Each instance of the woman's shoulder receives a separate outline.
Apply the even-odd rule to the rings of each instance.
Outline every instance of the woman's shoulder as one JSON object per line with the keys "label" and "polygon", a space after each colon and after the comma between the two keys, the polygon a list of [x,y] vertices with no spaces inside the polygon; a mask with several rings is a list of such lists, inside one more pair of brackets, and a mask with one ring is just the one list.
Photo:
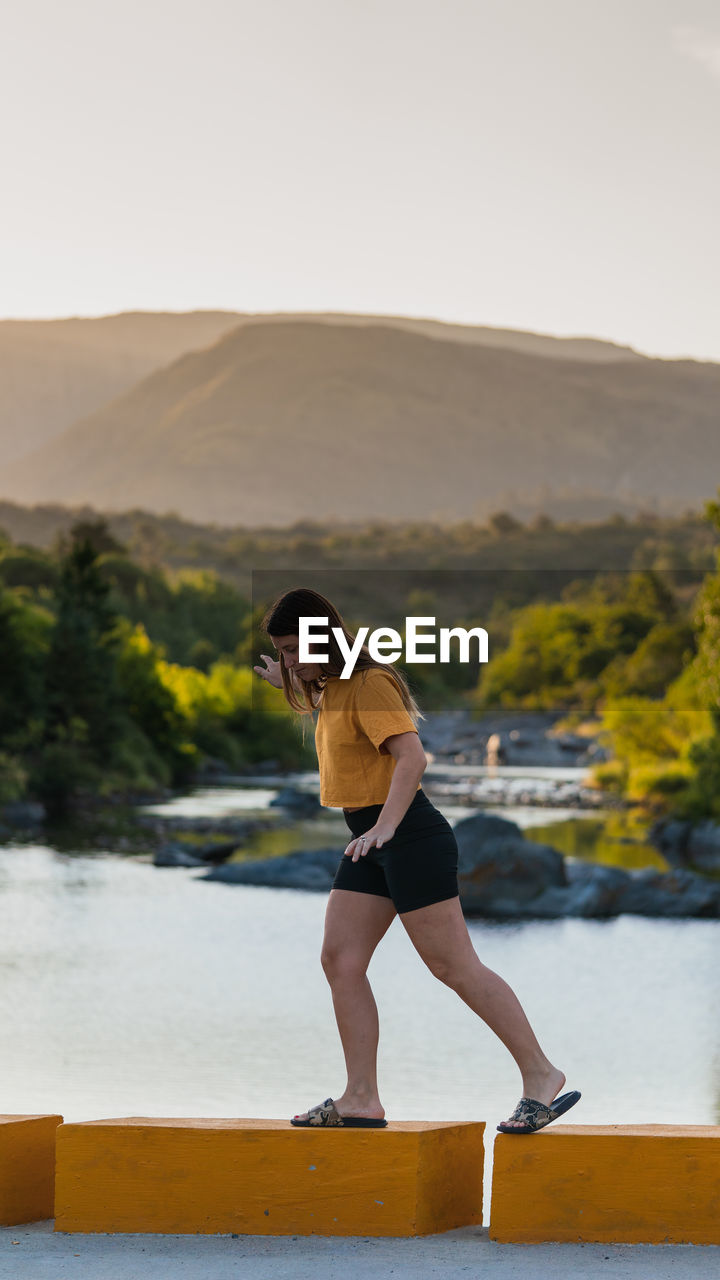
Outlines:
{"label": "woman's shoulder", "polygon": [[339,675],[334,675],[328,678],[325,687],[334,686],[342,688],[355,686],[365,683],[369,680],[384,679],[394,680],[387,667],[379,666],[356,667],[347,678],[343,678]]}
{"label": "woman's shoulder", "polygon": [[398,679],[388,667],[369,667],[356,672],[355,676],[359,677],[355,686],[356,694],[366,703],[369,698],[380,698],[380,705],[385,705],[388,701],[393,702],[402,696]]}
{"label": "woman's shoulder", "polygon": [[332,698],[337,690],[341,696],[352,697],[367,687],[378,688],[389,686],[397,690],[397,681],[387,668],[371,666],[363,668],[356,668],[347,679],[342,679],[338,676],[328,680],[325,686],[325,692],[330,691]]}
{"label": "woman's shoulder", "polygon": [[371,666],[355,672],[352,678],[357,681],[356,688],[365,686],[369,684],[377,687],[382,683],[388,683],[397,689],[397,681],[391,672],[387,667]]}
{"label": "woman's shoulder", "polygon": [[353,673],[357,676],[362,676],[365,680],[385,679],[391,679],[394,683],[394,677],[388,666],[369,666]]}

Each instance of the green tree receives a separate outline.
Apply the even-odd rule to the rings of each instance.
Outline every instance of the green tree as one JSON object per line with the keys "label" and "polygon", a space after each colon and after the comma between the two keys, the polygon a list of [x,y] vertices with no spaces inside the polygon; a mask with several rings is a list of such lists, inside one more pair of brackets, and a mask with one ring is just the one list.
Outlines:
{"label": "green tree", "polygon": [[12,591],[7,591],[0,588],[0,743],[11,750],[21,750],[31,744],[44,719],[43,675],[53,618],[45,609],[27,603]]}
{"label": "green tree", "polygon": [[680,674],[686,664],[693,658],[695,643],[695,634],[690,622],[679,621],[675,623],[659,622],[653,627],[630,655],[618,655],[608,666],[602,676],[602,686],[606,694],[613,697],[637,695],[648,697],[662,697],[668,687]]}
{"label": "green tree", "polygon": [[[183,715],[171,690],[162,678],[161,669],[165,665],[163,648],[153,644],[140,624],[134,627],[124,618],[118,626],[120,644],[117,659],[117,673],[124,711],[136,731],[142,733],[152,751],[149,756],[146,748],[141,753],[145,770],[157,781],[179,785],[189,781],[198,753],[189,739],[189,724]],[[132,768],[132,755],[137,743],[136,735],[125,733],[112,756],[117,768],[129,754]],[[153,769],[153,755],[157,758]]]}
{"label": "green tree", "polygon": [[[666,575],[642,574],[646,586],[653,584],[655,607],[663,608],[664,620],[657,623],[625,664],[611,664],[604,676],[609,695],[604,706],[602,732],[616,759],[597,771],[602,783],[602,768],[621,770],[626,796],[645,801],[672,800],[673,811],[683,817],[720,816],[720,572],[708,573],[696,598],[691,627],[674,615]],[[720,504],[707,503],[705,516],[720,529]]]}
{"label": "green tree", "polygon": [[509,513],[504,511],[500,511],[491,514],[488,520],[488,528],[492,535],[496,537],[502,537],[516,533],[523,529],[523,524]]}
{"label": "green tree", "polygon": [[42,742],[33,773],[33,786],[53,817],[65,814],[83,785],[96,786],[111,756],[113,745],[124,728],[117,668],[118,637],[117,616],[107,603],[109,588],[97,566],[98,551],[80,526],[72,528],[68,548],[61,560],[57,600],[58,609],[45,671],[45,721]]}

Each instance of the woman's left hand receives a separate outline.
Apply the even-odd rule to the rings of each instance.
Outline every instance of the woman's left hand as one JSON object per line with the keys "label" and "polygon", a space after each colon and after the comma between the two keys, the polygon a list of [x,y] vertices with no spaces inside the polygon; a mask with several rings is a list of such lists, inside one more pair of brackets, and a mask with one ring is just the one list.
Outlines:
{"label": "woman's left hand", "polygon": [[374,847],[381,848],[383,844],[392,838],[395,833],[395,828],[386,823],[378,823],[369,830],[351,841],[345,849],[344,856],[350,856],[352,861],[356,861],[367,853],[370,848]]}

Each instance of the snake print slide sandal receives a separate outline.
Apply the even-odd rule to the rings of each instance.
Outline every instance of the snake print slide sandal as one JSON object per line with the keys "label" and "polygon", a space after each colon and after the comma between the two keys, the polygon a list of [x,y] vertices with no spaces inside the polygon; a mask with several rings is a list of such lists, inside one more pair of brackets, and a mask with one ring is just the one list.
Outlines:
{"label": "snake print slide sandal", "polygon": [[545,1127],[576,1104],[582,1094],[576,1090],[561,1095],[548,1105],[537,1100],[523,1096],[508,1120],[522,1122],[516,1125],[503,1122],[497,1125],[497,1130],[503,1133],[516,1134],[524,1134],[533,1133]]}
{"label": "snake print slide sandal", "polygon": [[308,1110],[306,1120],[291,1119],[290,1123],[297,1127],[317,1127],[321,1126],[330,1127],[377,1128],[387,1127],[387,1120],[352,1116],[343,1116],[337,1111],[332,1098],[328,1098],[322,1103]]}

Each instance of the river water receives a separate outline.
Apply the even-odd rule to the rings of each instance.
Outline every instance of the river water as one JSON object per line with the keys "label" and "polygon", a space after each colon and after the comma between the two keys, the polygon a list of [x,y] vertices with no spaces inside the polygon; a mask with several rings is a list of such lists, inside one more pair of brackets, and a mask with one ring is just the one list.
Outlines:
{"label": "river water", "polygon": [[[0,1013],[3,1031],[0,1052],[4,1113],[60,1112],[68,1121],[127,1115],[288,1117],[344,1088],[344,1064],[329,990],[319,962],[326,894],[202,881],[203,869],[159,869],[144,857],[62,853],[46,847],[0,847]],[[584,1096],[566,1120],[579,1124],[657,1123],[720,1124],[720,977],[718,921],[620,917],[609,921],[571,920],[512,924],[467,920],[478,956],[514,987],[546,1051]],[[396,918],[372,959],[369,974],[380,1012],[380,1092],[389,1119],[484,1119],[491,1142],[496,1122],[510,1113],[521,1092],[518,1072],[506,1049],[458,997],[429,974]],[[210,789],[169,803],[189,813],[264,808],[276,791],[267,781],[262,788]],[[342,850],[346,827],[334,813],[309,825]],[[501,811],[528,826],[540,818],[550,831],[558,813],[518,807]],[[453,823],[470,810],[435,799]]]}

